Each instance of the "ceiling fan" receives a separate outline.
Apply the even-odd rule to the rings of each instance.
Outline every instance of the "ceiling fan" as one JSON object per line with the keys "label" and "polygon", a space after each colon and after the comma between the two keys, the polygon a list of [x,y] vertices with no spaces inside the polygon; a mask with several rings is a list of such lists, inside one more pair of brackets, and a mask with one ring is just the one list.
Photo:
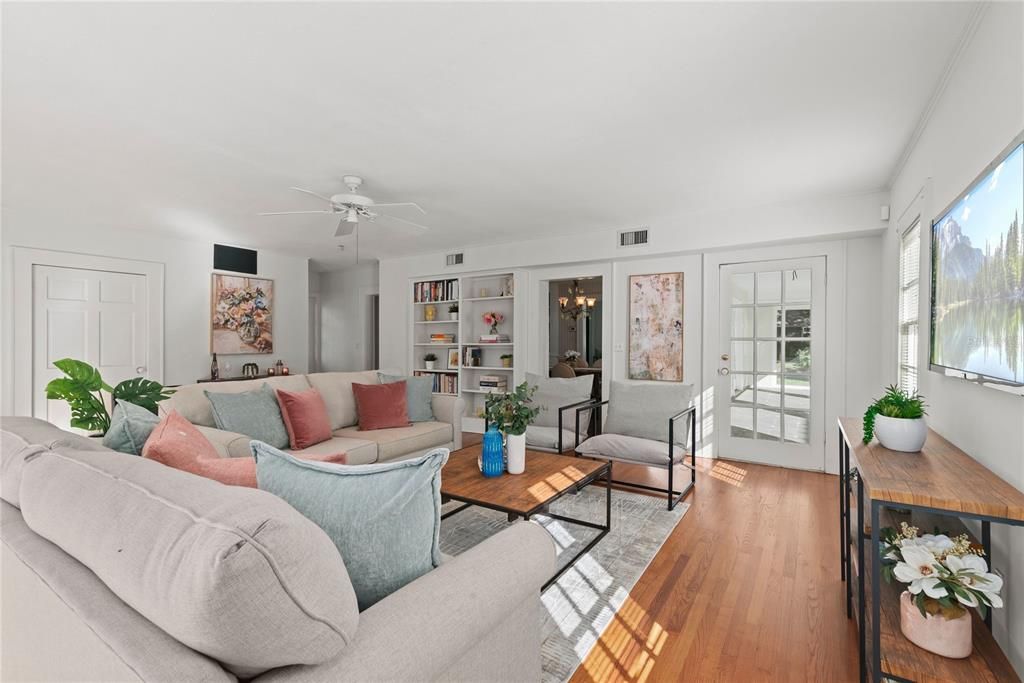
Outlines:
{"label": "ceiling fan", "polygon": [[371,222],[380,217],[395,221],[423,230],[428,230],[428,227],[378,210],[382,208],[412,206],[422,214],[426,214],[425,210],[414,202],[376,203],[369,197],[358,193],[363,180],[360,176],[348,175],[342,179],[348,189],[348,193],[340,193],[328,197],[307,189],[295,187],[289,189],[314,196],[328,203],[330,208],[319,210],[264,212],[258,215],[265,216],[301,214],[339,214],[341,218],[335,233],[336,237],[351,235],[362,218]]}

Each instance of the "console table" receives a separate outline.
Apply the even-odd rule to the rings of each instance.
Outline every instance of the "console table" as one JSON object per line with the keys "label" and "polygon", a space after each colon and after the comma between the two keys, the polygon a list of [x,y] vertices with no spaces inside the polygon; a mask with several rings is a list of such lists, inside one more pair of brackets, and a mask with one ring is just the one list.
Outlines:
{"label": "console table", "polygon": [[847,615],[859,625],[861,680],[936,681],[1021,681],[991,634],[991,612],[984,622],[972,608],[974,652],[963,660],[944,658],[917,647],[904,637],[900,629],[899,595],[903,584],[885,584],[881,577],[880,534],[883,527],[896,528],[904,521],[927,532],[937,527],[951,535],[967,533],[976,541],[961,519],[978,520],[981,524],[981,543],[991,564],[991,522],[1024,527],[1024,495],[931,429],[921,453],[906,453],[885,449],[876,441],[864,445],[861,418],[839,418],[840,520],[840,551],[842,579],[846,582]]}

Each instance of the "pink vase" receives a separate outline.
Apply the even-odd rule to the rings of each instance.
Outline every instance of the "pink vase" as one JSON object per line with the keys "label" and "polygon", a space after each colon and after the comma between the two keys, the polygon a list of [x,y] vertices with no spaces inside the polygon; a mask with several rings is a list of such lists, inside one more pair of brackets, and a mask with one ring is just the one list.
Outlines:
{"label": "pink vase", "polygon": [[901,631],[911,642],[923,649],[948,658],[962,659],[970,656],[972,649],[972,620],[970,613],[964,613],[960,617],[950,620],[940,615],[923,615],[913,601],[910,592],[903,592],[901,596]]}

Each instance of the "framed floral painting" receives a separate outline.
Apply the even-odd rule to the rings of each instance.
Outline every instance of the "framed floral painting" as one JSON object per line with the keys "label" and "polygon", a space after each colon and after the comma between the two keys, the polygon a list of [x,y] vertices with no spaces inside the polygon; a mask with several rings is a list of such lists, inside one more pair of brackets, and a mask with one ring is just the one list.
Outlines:
{"label": "framed floral painting", "polygon": [[629,276],[629,317],[628,378],[637,380],[683,381],[683,272]]}
{"label": "framed floral painting", "polygon": [[234,354],[273,353],[272,317],[273,307],[273,280],[214,273],[212,277],[211,326],[211,352],[219,354]]}

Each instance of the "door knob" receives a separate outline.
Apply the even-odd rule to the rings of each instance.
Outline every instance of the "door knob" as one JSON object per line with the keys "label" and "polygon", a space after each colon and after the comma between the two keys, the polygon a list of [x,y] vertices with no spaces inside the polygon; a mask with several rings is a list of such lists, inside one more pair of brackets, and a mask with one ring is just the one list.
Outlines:
{"label": "door knob", "polygon": [[145,372],[146,368],[142,366],[139,366],[135,369],[138,374],[141,374]]}
{"label": "door knob", "polygon": [[725,353],[721,355],[721,360],[724,361],[728,361],[730,358],[729,354],[727,353]]}

